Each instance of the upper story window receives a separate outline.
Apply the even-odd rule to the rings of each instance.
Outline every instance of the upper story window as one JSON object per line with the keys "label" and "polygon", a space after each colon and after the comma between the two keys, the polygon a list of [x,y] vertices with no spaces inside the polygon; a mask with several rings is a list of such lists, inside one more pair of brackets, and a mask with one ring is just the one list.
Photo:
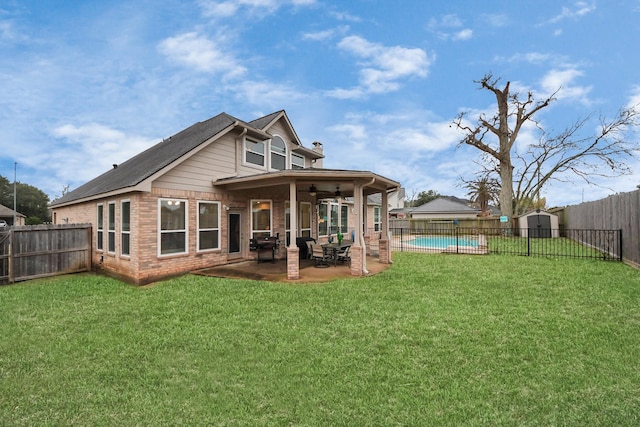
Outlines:
{"label": "upper story window", "polygon": [[245,162],[247,163],[265,167],[265,143],[261,141],[253,141],[245,138]]}
{"label": "upper story window", "polygon": [[286,145],[283,139],[278,136],[274,136],[271,141],[270,148],[271,155],[270,159],[271,161],[270,168],[278,170],[282,170],[286,169]]}
{"label": "upper story window", "polygon": [[304,169],[305,167],[305,160],[303,156],[293,153],[291,155],[291,168],[294,169]]}

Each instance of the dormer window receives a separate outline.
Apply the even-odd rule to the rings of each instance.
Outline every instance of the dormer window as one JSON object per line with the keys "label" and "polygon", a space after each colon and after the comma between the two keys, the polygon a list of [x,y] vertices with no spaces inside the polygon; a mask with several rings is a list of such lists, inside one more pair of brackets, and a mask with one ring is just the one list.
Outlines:
{"label": "dormer window", "polygon": [[270,147],[271,155],[271,169],[282,170],[286,169],[286,145],[283,139],[278,136],[274,136],[271,141],[271,149]]}
{"label": "dormer window", "polygon": [[261,141],[254,141],[247,139],[245,141],[245,162],[251,164],[258,165],[264,167],[265,165],[265,143]]}

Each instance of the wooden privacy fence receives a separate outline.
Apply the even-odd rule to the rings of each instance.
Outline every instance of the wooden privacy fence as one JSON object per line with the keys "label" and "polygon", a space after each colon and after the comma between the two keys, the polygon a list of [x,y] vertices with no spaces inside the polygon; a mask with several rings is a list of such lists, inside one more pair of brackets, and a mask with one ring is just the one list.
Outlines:
{"label": "wooden privacy fence", "polygon": [[616,194],[600,200],[582,203],[579,205],[569,206],[564,209],[565,228],[587,228],[600,229],[604,228],[621,229],[624,235],[624,239],[622,243],[622,250],[624,254],[624,260],[636,266],[640,266],[640,189],[631,192]]}
{"label": "wooden privacy fence", "polygon": [[89,271],[91,267],[91,241],[92,231],[91,224],[71,224],[67,225],[43,225],[15,227],[0,233],[0,284],[4,284],[61,274]]}

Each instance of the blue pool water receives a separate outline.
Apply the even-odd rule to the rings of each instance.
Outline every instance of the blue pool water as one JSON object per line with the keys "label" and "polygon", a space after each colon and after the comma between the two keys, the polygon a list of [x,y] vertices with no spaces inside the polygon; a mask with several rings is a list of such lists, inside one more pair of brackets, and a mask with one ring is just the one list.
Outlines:
{"label": "blue pool water", "polygon": [[477,239],[464,237],[446,236],[421,236],[406,242],[417,246],[427,248],[446,248],[450,246],[465,246],[477,248],[478,247],[478,243]]}

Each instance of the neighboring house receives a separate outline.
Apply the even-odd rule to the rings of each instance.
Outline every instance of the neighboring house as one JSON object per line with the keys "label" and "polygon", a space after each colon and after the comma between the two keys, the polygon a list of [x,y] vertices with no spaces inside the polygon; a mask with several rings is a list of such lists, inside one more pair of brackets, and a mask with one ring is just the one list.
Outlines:
{"label": "neighboring house", "polygon": [[[344,230],[353,230],[351,273],[357,276],[367,274],[365,236],[369,232],[366,224],[376,223],[366,208],[367,197],[372,194],[381,194],[379,259],[387,264],[391,259],[388,243],[388,193],[400,188],[400,183],[368,171],[322,169],[322,144],[315,142],[313,149],[304,147],[284,111],[279,111],[250,122],[245,122],[225,113],[195,124],[126,161],[51,203],[54,223],[93,223],[93,262],[107,272],[138,284],[147,283],[167,276],[236,261],[256,258],[256,251],[250,251],[249,239],[273,236],[281,237],[277,258],[287,259],[288,279],[299,279],[299,249],[293,236],[325,239],[337,226]],[[344,197],[352,197],[353,203],[343,203]]]}
{"label": "neighboring house", "polygon": [[[0,219],[5,220],[8,225],[12,225],[21,226],[25,225],[26,216],[20,213],[16,212],[12,209],[0,204]],[[16,224],[14,224],[14,217],[15,215]]]}
{"label": "neighboring house", "polygon": [[481,211],[476,208],[470,207],[464,200],[453,197],[440,197],[411,210],[411,217],[414,219],[451,220],[470,219],[475,219]]}

